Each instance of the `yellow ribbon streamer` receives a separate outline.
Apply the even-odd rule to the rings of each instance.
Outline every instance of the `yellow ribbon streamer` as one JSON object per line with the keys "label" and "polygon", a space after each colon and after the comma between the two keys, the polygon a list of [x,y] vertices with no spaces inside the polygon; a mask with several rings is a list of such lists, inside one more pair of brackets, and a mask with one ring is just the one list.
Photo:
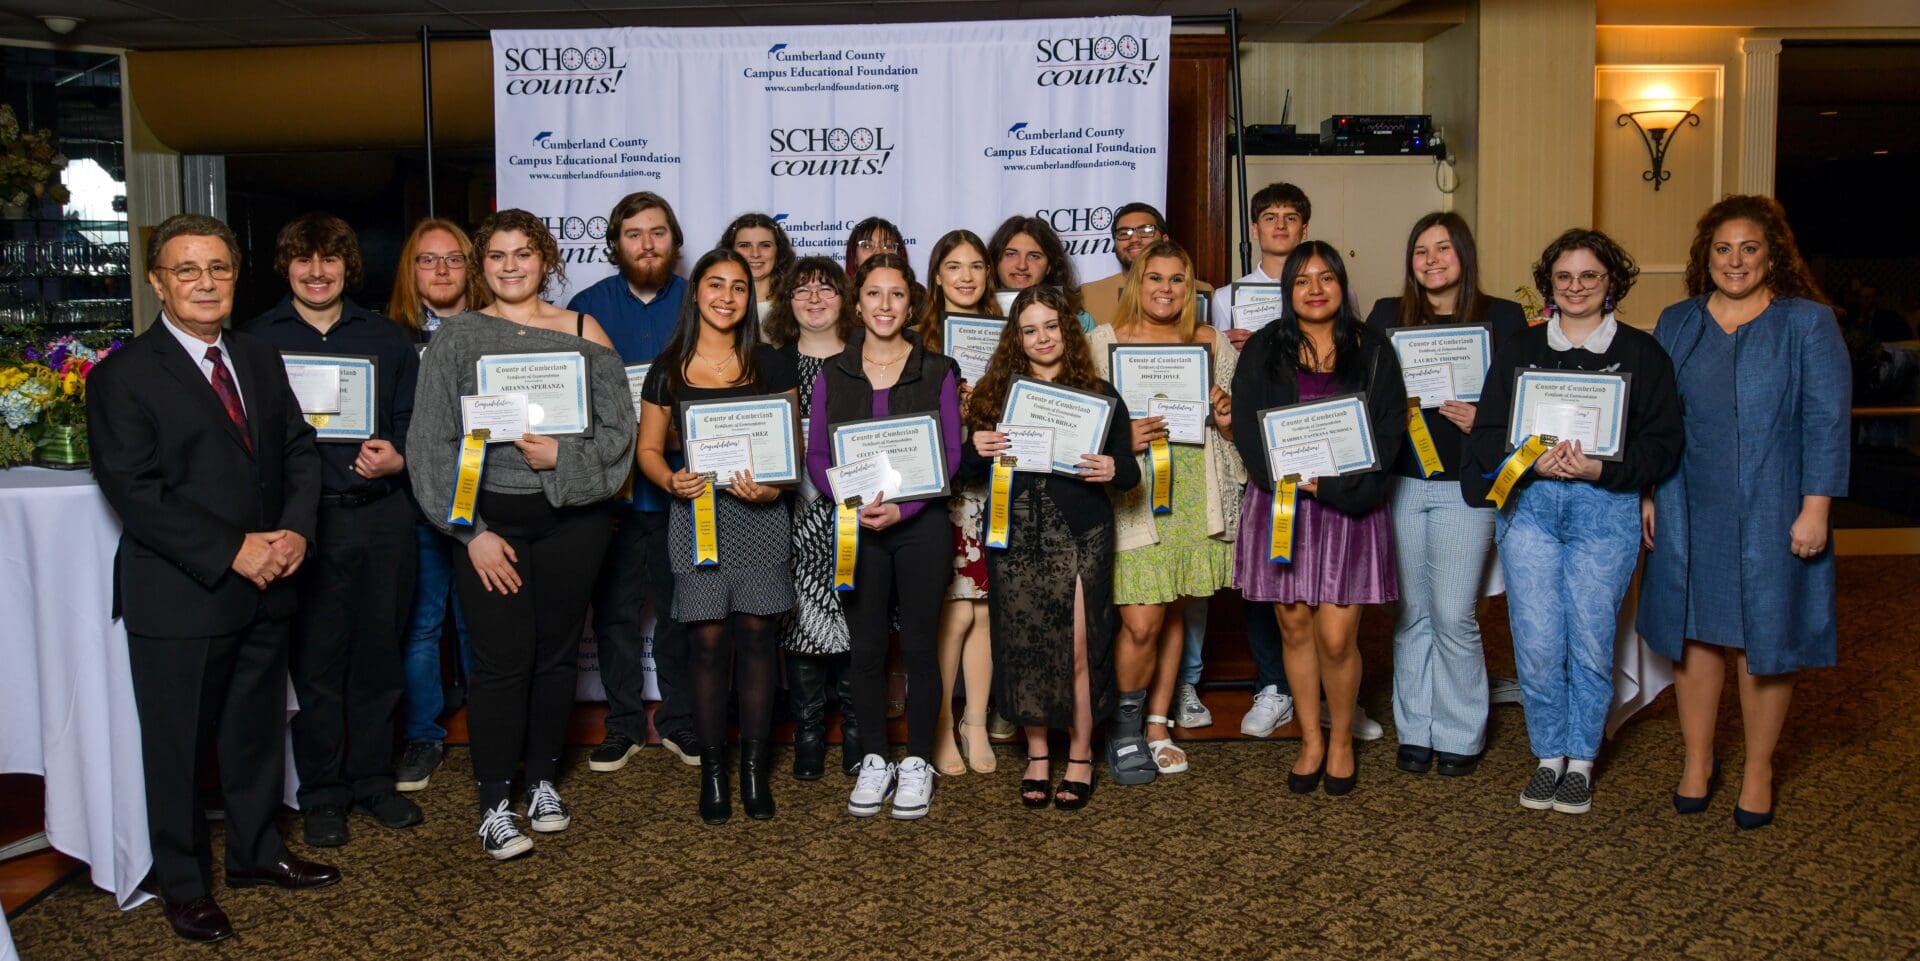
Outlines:
{"label": "yellow ribbon streamer", "polygon": [[1498,508],[1503,508],[1515,485],[1531,468],[1537,459],[1557,445],[1557,438],[1550,435],[1534,435],[1524,442],[1504,460],[1495,474],[1494,484],[1486,498]]}
{"label": "yellow ribbon streamer", "polygon": [[1169,444],[1165,438],[1155,438],[1150,443],[1148,452],[1151,471],[1151,495],[1152,513],[1158,515],[1171,513],[1171,478],[1172,466]]}
{"label": "yellow ribbon streamer", "polygon": [[854,577],[859,545],[859,511],[862,504],[862,497],[855,495],[840,503],[836,509],[835,540],[835,568],[833,586],[834,591],[848,591],[854,589]]}
{"label": "yellow ribbon streamer", "polygon": [[1003,456],[994,463],[991,476],[988,525],[985,542],[989,548],[1007,549],[1009,541],[1011,487],[1015,471],[1016,458],[1012,456]]}
{"label": "yellow ribbon streamer", "polygon": [[693,563],[695,567],[715,566],[719,563],[717,537],[716,498],[712,475],[704,475],[704,489],[692,499],[693,549]]}
{"label": "yellow ribbon streamer", "polygon": [[1420,398],[1410,397],[1407,402],[1408,410],[1408,437],[1418,458],[1423,476],[1429,478],[1442,471],[1443,467],[1420,405]]}
{"label": "yellow ribbon streamer", "polygon": [[1290,474],[1279,480],[1272,502],[1270,518],[1270,539],[1269,560],[1276,563],[1292,563],[1292,558],[1298,486],[1302,480],[1298,474]]}
{"label": "yellow ribbon streamer", "polygon": [[484,428],[473,431],[462,438],[460,454],[457,460],[456,479],[446,521],[453,526],[474,527],[476,504],[486,457],[486,445],[491,432]]}

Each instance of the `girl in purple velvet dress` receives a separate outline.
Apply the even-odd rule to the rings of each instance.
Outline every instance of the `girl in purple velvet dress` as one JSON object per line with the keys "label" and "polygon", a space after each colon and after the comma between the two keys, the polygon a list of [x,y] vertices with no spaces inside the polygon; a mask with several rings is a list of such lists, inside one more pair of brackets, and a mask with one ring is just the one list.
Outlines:
{"label": "girl in purple velvet dress", "polygon": [[[1232,384],[1233,436],[1248,474],[1235,549],[1235,583],[1248,601],[1273,603],[1283,638],[1284,662],[1302,730],[1302,750],[1288,776],[1290,790],[1307,794],[1322,782],[1330,796],[1351,792],[1357,771],[1350,733],[1362,668],[1356,642],[1361,606],[1398,599],[1394,549],[1386,498],[1390,475],[1385,469],[1320,478],[1300,486],[1290,562],[1269,560],[1271,510],[1274,486],[1260,423],[1261,410],[1347,394],[1361,394],[1378,456],[1389,459],[1402,443],[1406,425],[1406,394],[1396,355],[1384,338],[1366,328],[1354,308],[1343,262],[1335,249],[1319,241],[1298,246],[1285,262],[1280,282],[1290,290],[1284,315],[1247,340]],[[1323,735],[1315,691],[1323,687],[1331,724]]]}

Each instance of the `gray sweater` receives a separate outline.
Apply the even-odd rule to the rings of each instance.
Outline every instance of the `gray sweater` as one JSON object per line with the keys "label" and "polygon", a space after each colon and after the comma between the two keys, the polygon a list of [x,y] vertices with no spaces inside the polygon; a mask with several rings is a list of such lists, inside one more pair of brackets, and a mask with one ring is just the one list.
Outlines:
{"label": "gray sweater", "polygon": [[632,401],[621,358],[611,350],[576,336],[522,325],[497,317],[470,311],[445,320],[422,357],[412,418],[407,437],[408,467],[417,500],[431,523],[465,543],[487,528],[485,518],[477,516],[471,528],[447,523],[462,435],[461,396],[478,394],[476,363],[482,355],[547,351],[581,352],[587,360],[593,428],[587,435],[561,435],[555,469],[535,472],[514,446],[496,443],[489,448],[482,480],[483,490],[509,494],[543,493],[554,507],[584,506],[608,500],[619,492],[633,466],[636,429]]}

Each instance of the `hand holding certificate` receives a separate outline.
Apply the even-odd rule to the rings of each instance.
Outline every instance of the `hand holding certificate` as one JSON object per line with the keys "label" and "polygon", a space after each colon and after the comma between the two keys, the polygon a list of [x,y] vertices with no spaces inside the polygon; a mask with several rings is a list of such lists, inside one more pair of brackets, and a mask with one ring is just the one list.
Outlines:
{"label": "hand holding certificate", "polygon": [[750,440],[754,481],[759,484],[776,485],[798,483],[801,474],[799,417],[797,396],[792,390],[780,394],[686,402],[682,407],[681,438],[688,444],[701,438],[746,435]]}
{"label": "hand holding certificate", "polygon": [[[939,421],[934,414],[917,414],[896,417],[876,418],[834,425],[830,432],[833,462],[837,465],[847,465],[876,454],[886,454],[888,467],[899,475],[897,483],[887,490],[886,500],[890,502],[938,497],[950,493],[949,474]],[[835,497],[845,500],[837,487]]]}
{"label": "hand holding certificate", "polygon": [[996,429],[1005,437],[1008,446],[999,459],[1010,461],[1014,471],[1048,473],[1052,471],[1053,457],[1054,429],[1049,427],[1000,424]]}
{"label": "hand holding certificate", "polygon": [[1507,442],[1509,450],[1520,447],[1529,437],[1546,435],[1561,441],[1578,440],[1587,456],[1600,460],[1619,461],[1623,454],[1630,374],[1551,370],[1522,370],[1516,378]]}
{"label": "hand holding certificate", "polygon": [[1082,476],[1079,467],[1082,455],[1100,453],[1104,447],[1114,404],[1110,397],[1027,377],[1015,377],[1009,386],[1002,421],[1023,426],[1049,427],[1053,429],[1051,462],[1053,471],[1070,476]]}
{"label": "hand holding certificate", "polygon": [[1381,468],[1363,395],[1357,393],[1265,410],[1258,414],[1263,441],[1269,453],[1277,449],[1291,450],[1319,443],[1326,444],[1331,454],[1333,471],[1315,476],[1335,476],[1376,470]]}
{"label": "hand holding certificate", "polygon": [[902,477],[898,471],[893,470],[886,453],[879,452],[827,470],[827,478],[836,503],[846,504],[850,501],[857,501],[856,506],[884,501],[898,494]]}
{"label": "hand holding certificate", "polygon": [[687,470],[707,477],[716,487],[729,487],[737,479],[751,477],[753,470],[751,435],[737,435],[689,439],[685,443]]}
{"label": "hand holding certificate", "polygon": [[378,358],[358,355],[282,353],[282,359],[289,383],[309,424],[314,428],[316,441],[364,441],[374,437],[377,420]]}
{"label": "hand holding certificate", "polygon": [[[1404,371],[1443,364],[1451,369],[1451,396],[1431,398],[1415,390],[1412,375],[1408,377],[1408,395],[1421,397],[1423,408],[1437,407],[1444,399],[1478,402],[1492,353],[1491,328],[1483,324],[1446,324],[1394,328],[1390,332],[1390,338]],[[1437,387],[1437,381],[1429,380],[1423,383],[1430,389]]]}
{"label": "hand holding certificate", "polygon": [[529,432],[546,435],[586,433],[591,425],[591,409],[588,398],[586,358],[580,352],[560,352],[484,355],[476,362],[477,388],[481,394],[518,393],[526,396]]}

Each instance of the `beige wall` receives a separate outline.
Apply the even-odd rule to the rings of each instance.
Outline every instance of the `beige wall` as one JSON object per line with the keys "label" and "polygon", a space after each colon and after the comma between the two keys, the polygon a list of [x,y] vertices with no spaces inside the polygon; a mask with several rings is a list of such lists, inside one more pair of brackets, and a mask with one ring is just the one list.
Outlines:
{"label": "beige wall", "polygon": [[1293,95],[1290,119],[1302,133],[1317,133],[1321,121],[1334,114],[1415,114],[1423,112],[1422,45],[1417,43],[1243,43],[1241,61],[1243,107],[1247,123],[1279,123],[1288,89]]}
{"label": "beige wall", "polygon": [[1423,111],[1432,116],[1437,128],[1442,132],[1450,157],[1450,193],[1447,208],[1461,214],[1471,226],[1478,230],[1479,82],[1479,28],[1477,11],[1469,13],[1467,22],[1426,41],[1423,51]]}

